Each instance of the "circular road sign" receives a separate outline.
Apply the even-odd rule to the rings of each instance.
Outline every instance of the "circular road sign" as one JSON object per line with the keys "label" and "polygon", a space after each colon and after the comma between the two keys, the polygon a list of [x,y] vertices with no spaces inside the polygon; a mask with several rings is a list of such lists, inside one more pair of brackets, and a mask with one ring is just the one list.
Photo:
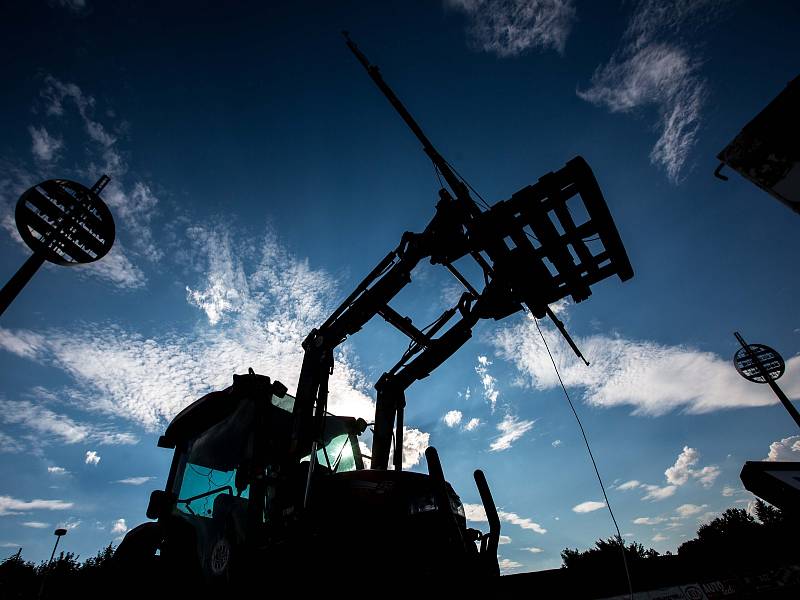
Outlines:
{"label": "circular road sign", "polygon": [[785,362],[778,352],[768,346],[760,344],[748,344],[747,348],[739,348],[734,357],[734,365],[739,374],[751,382],[760,383],[768,383],[762,372],[762,368],[769,375],[770,380],[777,380],[785,373]]}
{"label": "circular road sign", "polygon": [[115,225],[109,209],[97,193],[81,184],[66,179],[51,179],[43,182],[27,190],[18,201],[15,212],[16,224],[22,238],[33,251],[56,264],[68,266],[93,262],[105,256],[112,246],[115,238]]}

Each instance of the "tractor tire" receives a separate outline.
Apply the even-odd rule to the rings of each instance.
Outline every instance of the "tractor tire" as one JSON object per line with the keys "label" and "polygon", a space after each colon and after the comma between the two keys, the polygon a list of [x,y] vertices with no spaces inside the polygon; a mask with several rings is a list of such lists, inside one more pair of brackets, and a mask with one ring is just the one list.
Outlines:
{"label": "tractor tire", "polygon": [[144,579],[152,581],[161,579],[162,564],[157,552],[161,545],[163,537],[162,529],[158,523],[148,522],[136,526],[127,533],[116,550],[113,558],[113,562],[116,573],[124,581],[131,585],[136,585]]}

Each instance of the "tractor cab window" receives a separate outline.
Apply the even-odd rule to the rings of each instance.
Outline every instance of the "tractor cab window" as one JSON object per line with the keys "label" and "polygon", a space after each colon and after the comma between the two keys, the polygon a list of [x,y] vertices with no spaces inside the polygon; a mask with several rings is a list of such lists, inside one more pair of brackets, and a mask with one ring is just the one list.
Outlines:
{"label": "tractor cab window", "polygon": [[[325,418],[325,430],[324,443],[316,452],[316,463],[335,473],[352,471],[363,469],[363,462],[360,454],[357,437],[352,430],[353,419],[343,419],[332,415]],[[303,458],[300,462],[310,462],[310,455]]]}
{"label": "tractor cab window", "polygon": [[222,494],[236,497],[245,500],[249,497],[249,485],[239,492],[235,489],[236,469],[229,471],[223,471],[187,462],[185,466],[184,475],[179,494],[178,510],[187,514],[209,518],[213,517],[215,508],[222,503],[216,498]]}
{"label": "tractor cab window", "polygon": [[[333,472],[344,472],[357,470],[356,463],[349,434],[341,434],[329,440],[328,443],[318,449],[316,454],[317,458],[317,463],[329,469]],[[303,458],[300,462],[308,462],[310,459],[310,455]]]}
{"label": "tractor cab window", "polygon": [[252,454],[252,426],[254,418],[254,402],[244,400],[228,417],[210,427],[189,441],[176,480],[175,491],[178,495],[177,510],[188,515],[211,518],[222,509],[229,510],[231,504],[246,506],[249,495],[249,485],[243,477],[237,478],[237,471],[246,467]]}

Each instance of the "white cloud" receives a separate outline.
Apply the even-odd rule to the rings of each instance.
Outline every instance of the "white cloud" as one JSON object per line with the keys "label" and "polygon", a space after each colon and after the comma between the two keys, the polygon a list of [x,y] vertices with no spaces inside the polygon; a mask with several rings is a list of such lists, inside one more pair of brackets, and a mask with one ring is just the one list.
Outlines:
{"label": "white cloud", "polygon": [[430,434],[417,429],[404,427],[403,432],[403,459],[402,463],[403,469],[409,469],[420,463],[425,451],[430,446]]}
{"label": "white cloud", "polygon": [[52,474],[57,475],[67,474],[68,472],[65,468],[58,466],[47,466],[47,471]]}
{"label": "white cloud", "polygon": [[768,455],[764,460],[771,461],[786,461],[791,462],[800,460],[800,436],[790,436],[772,443],[771,442]]}
{"label": "white cloud", "polygon": [[502,433],[490,445],[490,451],[501,451],[509,449],[515,441],[519,439],[534,426],[534,421],[520,420],[514,415],[507,414],[501,422],[497,425],[497,429]]}
{"label": "white cloud", "polygon": [[543,534],[547,533],[547,530],[538,523],[534,522],[529,518],[521,517],[515,513],[501,510],[498,510],[498,515],[501,521],[504,521],[516,525],[521,528],[533,531],[536,533]]}
{"label": "white cloud", "polygon": [[509,536],[504,535],[500,535],[499,537],[498,544],[501,545],[509,544],[513,541],[512,540]]}
{"label": "white cloud", "polygon": [[84,441],[88,438],[90,431],[89,427],[75,422],[65,415],[56,413],[42,406],[38,406],[27,400],[12,401],[0,400],[0,420],[7,424],[20,424],[38,433],[55,437],[67,444],[73,444]]}
{"label": "white cloud", "polygon": [[86,0],[56,0],[56,3],[60,6],[68,9],[76,13],[82,13],[86,9],[88,5]]}
{"label": "white cloud", "polygon": [[534,554],[541,553],[543,552],[543,549],[536,547],[527,547],[521,549],[524,550]]}
{"label": "white cloud", "polygon": [[36,529],[44,529],[50,526],[48,523],[37,521],[27,521],[22,523],[23,526]]}
{"label": "white cloud", "polygon": [[640,487],[641,483],[637,480],[630,480],[618,485],[617,490],[624,491]]}
{"label": "white cloud", "polygon": [[551,444],[552,447],[556,448],[562,445],[562,441],[559,439],[555,439]]}
{"label": "white cloud", "polygon": [[722,490],[721,493],[724,497],[729,497],[733,496],[736,492],[736,489],[730,486],[725,485]]}
{"label": "white cloud", "polygon": [[91,141],[93,156],[99,156],[101,164],[90,163],[85,170],[87,176],[95,176],[100,173],[108,174],[112,180],[101,194],[114,215],[118,233],[114,246],[109,254],[101,260],[86,266],[82,270],[106,279],[123,288],[134,288],[144,286],[145,278],[142,272],[131,260],[120,239],[120,232],[124,231],[128,235],[133,247],[148,260],[155,261],[161,258],[163,253],[154,242],[151,227],[151,220],[157,213],[159,201],[149,185],[142,181],[137,180],[129,187],[123,182],[129,167],[118,146],[118,137],[94,116],[96,103],[94,97],[85,93],[75,84],[61,81],[54,77],[46,76],[41,94],[47,115],[64,116],[68,106],[74,106],[84,126],[85,133]]}
{"label": "white cloud", "polygon": [[656,485],[652,485],[644,484],[642,487],[647,491],[646,495],[642,497],[642,500],[650,500],[657,501],[665,499],[672,496],[677,490],[677,486],[671,485],[660,487]]}
{"label": "white cloud", "polygon": [[[681,346],[667,346],[652,342],[597,335],[576,339],[577,344],[592,363],[591,368],[576,360],[570,348],[556,331],[541,323],[566,387],[584,388],[583,398],[588,404],[600,407],[631,406],[635,415],[659,416],[680,409],[690,414],[702,414],[724,409],[773,405],[778,401],[765,386],[754,386],[742,378],[730,367],[729,360],[712,353]],[[557,387],[559,383],[547,353],[538,334],[532,317],[528,316],[511,325],[499,329],[492,340],[501,357],[512,362],[536,389],[549,389]],[[784,385],[789,397],[800,397],[800,355],[788,359]]]}
{"label": "white cloud", "polygon": [[8,496],[0,496],[0,516],[19,514],[35,510],[67,510],[73,508],[73,503],[60,500],[48,500],[36,499],[28,501],[21,500]]}
{"label": "white cloud", "polygon": [[478,364],[475,368],[476,373],[479,375],[484,391],[484,396],[490,403],[493,412],[499,395],[499,391],[496,386],[496,379],[490,373],[488,367],[493,363],[485,356],[478,356]]}
{"label": "white cloud", "polygon": [[698,463],[700,456],[698,450],[685,446],[673,466],[665,470],[665,476],[668,483],[679,486],[683,485],[688,481],[690,477],[696,479],[705,487],[710,487],[714,482],[720,473],[719,467],[715,465],[706,466],[699,469],[692,468]]}
{"label": "white cloud", "polygon": [[58,153],[64,146],[62,138],[50,135],[44,126],[37,128],[33,126],[29,126],[28,130],[32,139],[32,145],[31,150],[35,158],[43,162],[48,163],[58,158]]}
{"label": "white cloud", "polygon": [[130,477],[118,480],[116,480],[116,483],[139,486],[153,479],[153,476],[139,476],[137,477]]}
{"label": "white cloud", "polygon": [[448,427],[452,428],[460,424],[463,416],[462,412],[458,410],[450,410],[444,415],[443,419],[445,423]]}
{"label": "white cloud", "polygon": [[498,563],[500,570],[502,574],[506,574],[524,566],[520,563],[506,558],[499,558]]}
{"label": "white cloud", "polygon": [[[540,534],[546,534],[547,530],[539,524],[533,521],[529,518],[522,517],[515,513],[502,510],[498,510],[498,516],[501,521],[513,524],[521,528],[533,531]],[[476,504],[464,503],[464,509],[467,520],[474,522],[488,522],[484,507],[480,504]]]}
{"label": "white cloud", "polygon": [[475,522],[488,522],[488,519],[486,515],[485,510],[482,504],[465,503],[464,505],[465,515],[467,520]]}
{"label": "white cloud", "polygon": [[111,530],[112,534],[120,535],[125,534],[128,530],[125,518],[120,518],[113,522]]}
{"label": "white cloud", "polygon": [[659,542],[667,540],[668,538],[660,533],[658,533],[650,539],[654,542]]}
{"label": "white cloud", "polygon": [[575,15],[575,9],[571,0],[445,0],[445,4],[469,15],[471,19],[469,32],[475,45],[481,50],[505,57],[518,55],[528,50],[537,48],[546,49],[551,48],[559,52],[563,52]]}
{"label": "white cloud", "polygon": [[666,518],[662,517],[638,517],[633,520],[633,523],[637,525],[656,525],[661,523],[667,520]]}
{"label": "white cloud", "polygon": [[698,74],[702,60],[692,55],[689,45],[677,34],[688,25],[695,27],[713,13],[720,0],[673,1],[641,0],[636,7],[623,36],[621,45],[606,64],[598,67],[593,74],[590,89],[578,91],[579,97],[597,105],[604,105],[612,112],[628,112],[647,106],[655,107],[659,115],[660,136],[650,154],[651,163],[664,167],[671,181],[678,182],[689,152],[696,142],[702,107],[706,94],[706,80]]}
{"label": "white cloud", "polygon": [[18,453],[23,451],[24,447],[18,440],[7,434],[1,431],[0,432],[0,453]]}
{"label": "white cloud", "polygon": [[98,465],[101,459],[100,455],[95,451],[87,451],[85,455],[85,464]]}
{"label": "white cloud", "polygon": [[709,505],[705,504],[701,505],[689,504],[684,504],[676,508],[675,512],[682,518],[697,514],[703,511]]}
{"label": "white cloud", "polygon": [[593,501],[586,501],[577,505],[572,508],[573,512],[579,513],[579,514],[592,512],[603,508],[606,506],[605,502]]}
{"label": "white cloud", "polygon": [[463,429],[466,431],[474,431],[477,427],[481,425],[481,419],[476,417],[471,419],[464,425]]}
{"label": "white cloud", "polygon": [[[237,312],[221,326],[200,326],[191,334],[177,334],[170,331],[149,338],[123,328],[89,324],[75,330],[11,331],[0,328],[0,346],[16,354],[62,370],[76,383],[75,400],[83,408],[134,421],[150,431],[157,431],[181,409],[207,392],[229,387],[233,373],[245,373],[248,367],[282,381],[293,394],[303,357],[301,344],[310,330],[324,321],[338,297],[335,284],[326,272],[310,268],[307,261],[295,258],[280,247],[270,232],[257,245],[261,254],[254,255],[255,268],[247,272],[240,256],[253,256],[245,247],[239,248],[220,225],[211,230],[191,227],[191,256],[209,281],[221,276],[229,288],[238,285],[240,272],[246,284],[239,288],[242,300]],[[369,385],[345,346],[337,353],[335,369],[330,381],[329,409],[332,413],[372,419],[375,413]],[[412,457],[413,443],[422,441],[411,429],[405,442],[411,460],[419,461]]]}
{"label": "white cloud", "polygon": [[150,261],[157,261],[163,257],[163,251],[155,244],[151,227],[151,221],[157,213],[159,200],[148,185],[141,181],[136,181],[131,189],[127,191],[118,180],[112,180],[103,192],[103,198],[111,209],[115,219],[120,220],[125,226],[135,247]]}
{"label": "white cloud", "polygon": [[[35,432],[35,439],[37,444],[44,444],[57,441],[69,444],[91,441],[104,445],[135,444],[139,440],[133,434],[116,432],[96,425],[90,425],[77,422],[65,415],[56,412],[27,400],[12,401],[0,399],[0,422],[8,424],[20,425]],[[6,330],[0,329],[0,341],[5,336]],[[51,468],[47,468],[51,473],[55,473]]]}

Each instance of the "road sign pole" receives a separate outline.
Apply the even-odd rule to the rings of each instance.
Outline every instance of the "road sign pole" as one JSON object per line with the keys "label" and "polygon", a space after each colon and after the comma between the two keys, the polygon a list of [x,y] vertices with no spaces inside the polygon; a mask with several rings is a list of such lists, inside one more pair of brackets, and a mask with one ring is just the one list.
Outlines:
{"label": "road sign pole", "polygon": [[784,407],[794,420],[796,424],[800,427],[800,413],[791,402],[769,373],[743,338],[738,332],[734,332],[735,336],[753,363],[758,369],[765,382],[769,385]]}
{"label": "road sign pole", "polygon": [[0,314],[1,316],[4,312],[45,261],[44,255],[37,253],[33,253],[25,262],[0,291]]}

